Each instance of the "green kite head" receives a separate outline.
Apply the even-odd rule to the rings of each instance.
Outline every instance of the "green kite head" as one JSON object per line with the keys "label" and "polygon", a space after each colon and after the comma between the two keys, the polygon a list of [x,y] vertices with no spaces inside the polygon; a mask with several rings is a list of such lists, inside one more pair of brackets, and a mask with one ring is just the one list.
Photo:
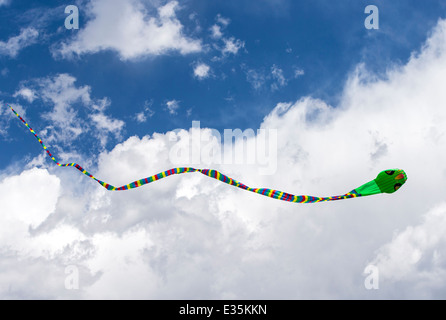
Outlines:
{"label": "green kite head", "polygon": [[390,169],[389,170],[385,170],[379,173],[375,181],[382,193],[392,193],[398,190],[407,180],[407,176],[403,169]]}
{"label": "green kite head", "polygon": [[382,193],[392,193],[398,190],[407,180],[407,176],[404,170],[398,169],[389,169],[381,172],[378,175],[374,180],[370,181],[359,187],[354,190],[355,192],[361,194],[359,195],[365,196]]}

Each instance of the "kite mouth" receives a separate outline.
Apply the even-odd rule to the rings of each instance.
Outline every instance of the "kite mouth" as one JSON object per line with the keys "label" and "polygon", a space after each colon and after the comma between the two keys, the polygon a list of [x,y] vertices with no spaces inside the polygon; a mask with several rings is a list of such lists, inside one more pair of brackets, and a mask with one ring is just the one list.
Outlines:
{"label": "kite mouth", "polygon": [[405,178],[403,173],[398,174],[395,178],[396,180],[400,180]]}

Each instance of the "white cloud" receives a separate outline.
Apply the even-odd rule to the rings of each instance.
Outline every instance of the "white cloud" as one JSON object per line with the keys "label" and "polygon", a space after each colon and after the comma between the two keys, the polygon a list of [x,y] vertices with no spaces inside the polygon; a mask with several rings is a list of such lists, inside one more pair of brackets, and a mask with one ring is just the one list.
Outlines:
{"label": "white cloud", "polygon": [[266,76],[261,72],[254,69],[249,69],[245,71],[247,81],[252,85],[254,89],[258,90],[259,89],[263,86],[266,81]]}
{"label": "white cloud", "polygon": [[223,34],[221,30],[221,27],[218,25],[213,25],[211,28],[211,33],[212,37],[216,39],[220,39],[221,38]]}
{"label": "white cloud", "polygon": [[[55,210],[55,204],[59,195],[60,183],[57,177],[49,175],[46,170],[38,169],[30,169],[32,170],[22,172],[19,176],[8,177],[0,183],[0,193],[3,213],[2,218],[6,222],[13,220],[20,221],[25,227],[24,231],[27,233],[27,227],[35,228],[45,221],[49,214]],[[11,232],[3,223],[2,225],[2,236]],[[28,201],[23,201],[25,196]],[[40,199],[47,200],[41,202]]]}
{"label": "white cloud", "polygon": [[[51,220],[61,195],[60,179],[44,170],[35,168],[30,170],[25,170],[21,174],[8,177],[0,181],[0,200],[2,204],[2,213],[0,217],[0,254],[2,262],[0,269],[0,296],[4,297],[8,296],[17,299],[22,299],[26,297],[43,297],[50,298],[63,297],[67,298],[67,291],[64,287],[64,267],[78,257],[74,252],[87,249],[82,243],[85,238],[76,228],[63,223],[58,224],[56,228],[46,229],[46,223]],[[82,278],[88,283],[88,274]],[[42,291],[42,287],[46,287],[46,292]]]}
{"label": "white cloud", "polygon": [[[230,23],[230,19],[224,17],[219,14],[215,17],[216,23],[210,27],[211,36],[216,42],[212,44],[214,48],[221,52],[222,56],[220,57],[215,56],[212,60],[215,61],[221,60],[230,54],[236,55],[240,49],[244,48],[245,42],[232,36],[230,37],[223,37],[223,31]],[[220,44],[217,43],[220,42]]]}
{"label": "white cloud", "polygon": [[194,75],[200,80],[207,78],[210,74],[210,66],[204,63],[198,63],[194,68]]}
{"label": "white cloud", "polygon": [[[98,250],[94,256],[87,264],[92,272],[99,272],[103,273],[101,280],[94,283],[86,293],[86,298],[96,299],[95,297],[102,296],[106,299],[136,299],[142,296],[151,296],[156,297],[151,291],[155,290],[162,282],[153,271],[141,258],[143,252],[151,250],[153,246],[151,239],[151,234],[143,228],[137,228],[134,230],[130,230],[121,236],[111,233],[106,233],[95,236],[92,243]],[[138,275],[136,276],[122,277],[124,271],[129,275]],[[122,292],[118,292],[112,289],[116,287],[122,288]],[[105,270],[103,266],[107,266]]]}
{"label": "white cloud", "polygon": [[303,69],[296,68],[294,71],[294,78],[297,78],[303,76],[305,73]]}
{"label": "white cloud", "polygon": [[149,14],[143,3],[139,0],[92,0],[89,5],[92,17],[71,41],[62,44],[54,53],[60,54],[64,57],[69,57],[74,54],[79,55],[98,52],[104,50],[112,50],[118,52],[122,60],[133,59],[153,55],[159,55],[171,51],[177,51],[182,54],[202,51],[200,40],[187,37],[183,33],[183,26],[176,16],[178,5],[177,1],[172,1],[162,6],[158,7],[156,16]]}
{"label": "white cloud", "polygon": [[145,122],[147,121],[147,117],[144,112],[139,112],[141,113],[137,113],[135,117],[138,122],[141,123]]}
{"label": "white cloud", "polygon": [[44,100],[51,103],[54,106],[50,112],[46,113],[46,118],[50,120],[51,124],[57,128],[63,128],[63,130],[52,130],[52,134],[46,139],[50,142],[56,140],[68,142],[74,140],[85,131],[84,125],[78,116],[78,112],[73,105],[77,103],[84,106],[90,105],[91,101],[90,92],[91,88],[87,86],[76,87],[75,83],[76,79],[72,76],[67,74],[59,74],[54,77],[49,77],[38,80],[41,95]]}
{"label": "white cloud", "polygon": [[114,119],[102,113],[98,113],[90,116],[93,121],[94,122],[97,129],[102,131],[106,133],[106,134],[101,136],[104,140],[101,141],[101,145],[105,146],[105,145],[107,141],[106,136],[110,133],[114,133],[117,139],[121,138],[121,135],[120,135],[125,124],[123,120]]}
{"label": "white cloud", "polygon": [[141,123],[145,122],[147,121],[147,117],[151,118],[154,114],[154,111],[149,108],[147,110],[137,113],[135,117],[138,122]]}
{"label": "white cloud", "polygon": [[[396,283],[404,287],[413,287],[417,288],[417,294],[426,298],[435,298],[438,293],[445,290],[446,276],[446,236],[444,232],[446,225],[446,203],[441,203],[436,207],[424,214],[422,218],[422,222],[414,226],[409,226],[403,231],[396,233],[391,241],[380,248],[375,259],[370,263],[378,268],[381,281],[390,282],[393,286]],[[410,290],[406,294],[402,293],[406,298],[416,297],[415,293]]]}
{"label": "white cloud", "polygon": [[32,103],[37,97],[36,92],[30,88],[22,87],[22,88],[14,93],[13,97],[17,97],[19,96],[23,98],[29,102],[30,103]]}
{"label": "white cloud", "polygon": [[245,46],[245,43],[239,39],[235,39],[234,37],[230,37],[230,38],[223,38],[224,46],[222,49],[222,53],[225,54],[237,54],[239,50]]}
{"label": "white cloud", "polygon": [[[263,121],[261,129],[277,129],[277,172],[273,175],[258,175],[258,165],[212,165],[217,169],[251,186],[268,187],[298,194],[329,195],[344,193],[376,176],[383,169],[401,167],[408,173],[408,181],[397,193],[309,205],[290,204],[238,189],[196,173],[174,176],[128,192],[108,192],[86,177],[75,179],[69,168],[55,168],[53,175],[38,171],[27,180],[35,183],[23,189],[11,188],[3,200],[28,198],[30,191],[39,193],[28,202],[36,206],[39,227],[34,233],[23,227],[20,214],[23,202],[10,201],[0,224],[7,233],[1,235],[0,297],[66,297],[63,271],[38,273],[45,281],[31,277],[35,272],[55,268],[67,262],[80,266],[82,283],[76,298],[217,299],[285,299],[314,298],[325,299],[380,298],[444,298],[446,268],[444,254],[446,147],[446,92],[443,88],[446,78],[446,22],[441,20],[420,53],[413,54],[408,64],[389,70],[385,79],[378,79],[361,65],[346,83],[338,106],[334,108],[319,100],[305,97],[295,102],[279,103]],[[133,137],[100,154],[96,176],[117,186],[179,165],[171,161],[172,135],[155,133],[151,136]],[[363,271],[369,260],[381,269],[380,290],[365,290]],[[176,132],[177,142],[186,144],[186,131]],[[201,129],[202,138],[211,139],[211,130]],[[52,244],[49,254],[42,251],[42,244]],[[256,146],[258,137],[252,137],[245,143]],[[8,232],[17,228],[22,231],[16,238]],[[58,242],[64,230],[63,245]],[[381,152],[383,144],[387,151]]]}
{"label": "white cloud", "polygon": [[153,101],[146,100],[144,103],[144,107],[143,111],[140,112],[135,115],[135,118],[137,122],[142,123],[147,121],[147,117],[151,118],[155,113],[151,108],[152,104],[153,106]]}
{"label": "white cloud", "polygon": [[167,101],[166,104],[168,110],[170,114],[175,115],[180,106],[179,103],[179,101],[175,100],[169,100],[171,101]]}
{"label": "white cloud", "polygon": [[0,6],[7,5],[9,4],[10,0],[0,0]]}
{"label": "white cloud", "polygon": [[25,110],[20,104],[10,103],[4,101],[0,101],[0,103],[3,107],[0,108],[0,135],[3,136],[7,136],[11,120],[17,120],[15,119],[15,115],[11,112],[8,106],[10,106],[20,114],[24,116],[26,115],[26,111]]}
{"label": "white cloud", "polygon": [[280,87],[282,87],[286,85],[287,84],[287,80],[285,78],[283,74],[283,70],[278,67],[279,66],[273,65],[271,68],[271,73],[272,77],[275,82],[271,85],[272,90],[276,90]]}
{"label": "white cloud", "polygon": [[[31,103],[38,98],[43,100],[51,109],[41,113],[42,117],[50,123],[43,129],[38,130],[40,135],[48,143],[56,142],[64,144],[67,146],[76,139],[87,132],[92,136],[96,137],[103,148],[109,140],[110,133],[114,134],[115,138],[119,140],[124,126],[124,122],[110,116],[105,113],[107,108],[112,102],[107,98],[97,99],[91,96],[91,87],[87,85],[81,86],[76,86],[76,78],[68,74],[57,74],[55,76],[31,80],[21,85],[14,95],[14,97],[22,97]],[[82,119],[83,113],[92,119],[92,123]]]}
{"label": "white cloud", "polygon": [[62,249],[63,243],[57,241],[53,243],[45,243],[45,247],[40,247],[42,238],[36,240],[33,236],[33,232],[38,229],[55,210],[57,199],[59,198],[61,186],[58,178],[49,174],[46,170],[38,169],[34,169],[23,171],[20,175],[8,177],[0,182],[0,196],[2,204],[2,214],[0,218],[0,246],[3,252],[6,250],[16,251],[19,256],[23,255],[29,257],[39,257],[43,255],[50,255],[55,254],[54,250]]}
{"label": "white cloud", "polygon": [[108,98],[100,99],[93,99],[90,94],[91,90],[91,86],[83,86],[77,87],[75,84],[76,80],[73,76],[66,74],[60,74],[52,78],[45,78],[40,81],[41,90],[41,94],[44,99],[51,101],[54,106],[51,112],[47,113],[47,117],[51,120],[51,125],[64,130],[54,130],[52,138],[64,141],[72,141],[84,132],[93,129],[78,116],[78,111],[82,111],[74,107],[75,104],[79,103],[87,109],[93,109],[89,114],[95,126],[96,134],[100,141],[102,147],[108,142],[108,133],[113,132],[116,138],[120,137],[125,122],[113,118],[105,114],[104,111],[111,103]]}
{"label": "white cloud", "polygon": [[37,42],[37,40],[39,33],[35,28],[28,28],[22,29],[19,35],[10,38],[5,42],[0,40],[0,55],[4,55],[8,56],[12,58],[16,57],[21,50]]}
{"label": "white cloud", "polygon": [[224,27],[225,27],[230,24],[230,19],[222,16],[223,15],[219,14],[216,17],[216,19],[217,23]]}
{"label": "white cloud", "polygon": [[219,14],[216,17],[216,24],[212,25],[210,29],[211,30],[211,34],[214,39],[219,39],[223,36],[222,29],[229,25],[230,21],[229,19],[224,17]]}
{"label": "white cloud", "polygon": [[[242,68],[246,75],[246,80],[251,84],[254,89],[258,90],[262,88],[266,83],[270,84],[271,91],[275,91],[282,87],[285,87],[288,83],[289,79],[285,77],[283,69],[282,69],[275,64],[271,65],[270,71],[266,71],[263,69],[249,69],[246,65],[242,64]],[[304,71],[300,69],[295,69],[294,78],[304,75]]]}

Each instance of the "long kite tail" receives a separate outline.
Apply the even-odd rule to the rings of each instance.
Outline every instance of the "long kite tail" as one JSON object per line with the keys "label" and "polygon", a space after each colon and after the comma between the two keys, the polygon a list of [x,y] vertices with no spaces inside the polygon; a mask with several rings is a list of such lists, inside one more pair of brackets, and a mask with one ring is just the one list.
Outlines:
{"label": "long kite tail", "polygon": [[[100,180],[95,177],[79,165],[75,163],[70,163],[62,164],[58,162],[52,153],[51,153],[37,134],[19,114],[10,106],[9,106],[12,111],[30,131],[39,142],[50,158],[55,162],[57,166],[64,167],[74,167],[81,172],[97,182],[106,189],[112,191],[120,191],[133,189],[175,174],[179,174],[191,172],[199,172],[207,176],[236,187],[275,199],[291,202],[302,203],[312,203],[345,199],[358,197],[377,193],[388,192],[380,190],[376,184],[375,180],[369,182],[343,195],[328,197],[319,197],[303,195],[295,195],[280,191],[266,188],[252,188],[215,170],[209,169],[197,169],[189,167],[182,167],[170,169],[149,177],[135,181],[120,187],[116,187],[110,184]],[[400,183],[399,188],[402,184]]]}

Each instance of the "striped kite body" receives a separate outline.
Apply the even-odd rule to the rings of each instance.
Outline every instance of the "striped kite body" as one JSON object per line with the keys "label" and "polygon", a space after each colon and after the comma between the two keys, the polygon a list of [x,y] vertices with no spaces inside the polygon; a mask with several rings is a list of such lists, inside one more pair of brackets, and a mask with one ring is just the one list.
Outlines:
{"label": "striped kite body", "polygon": [[197,169],[189,167],[182,167],[170,169],[149,177],[135,181],[120,187],[116,187],[110,184],[100,180],[95,177],[79,165],[75,163],[69,163],[63,164],[59,163],[45,145],[41,139],[22,117],[10,106],[9,106],[13,112],[31,132],[39,142],[50,158],[60,167],[74,167],[81,172],[97,182],[109,191],[121,191],[133,189],[175,174],[179,174],[193,172],[199,172],[207,176],[236,187],[259,194],[272,198],[285,201],[299,203],[313,203],[353,198],[381,193],[392,193],[399,189],[404,184],[407,179],[405,172],[400,169],[394,169],[382,171],[375,179],[343,195],[327,197],[319,197],[304,195],[296,195],[276,190],[265,188],[252,188],[225,175],[216,170],[210,169]]}

